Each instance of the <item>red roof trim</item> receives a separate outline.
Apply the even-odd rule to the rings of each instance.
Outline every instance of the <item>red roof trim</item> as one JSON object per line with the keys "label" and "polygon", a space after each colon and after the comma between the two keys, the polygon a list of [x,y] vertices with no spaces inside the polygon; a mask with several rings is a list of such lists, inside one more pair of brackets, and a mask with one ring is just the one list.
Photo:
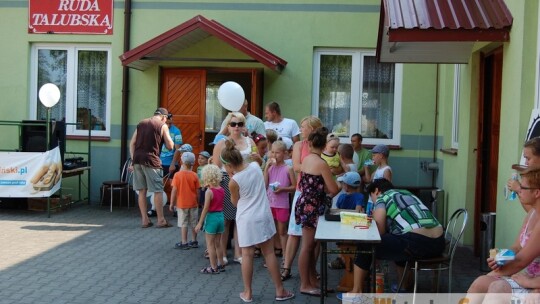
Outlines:
{"label": "red roof trim", "polygon": [[205,17],[199,15],[163,33],[131,50],[126,52],[120,56],[121,61],[123,66],[130,66],[130,64],[136,65],[136,61],[143,60],[145,56],[163,47],[189,33],[195,30],[200,29],[220,39],[258,61],[271,69],[279,72],[285,68],[287,61],[277,56],[215,21],[206,19]]}
{"label": "red roof trim", "polygon": [[474,29],[470,30],[462,29],[457,30],[453,29],[432,29],[397,29],[389,30],[388,36],[388,41],[393,42],[433,42],[456,41],[495,41],[504,42],[509,41],[509,33],[507,30],[489,29],[488,30]]}

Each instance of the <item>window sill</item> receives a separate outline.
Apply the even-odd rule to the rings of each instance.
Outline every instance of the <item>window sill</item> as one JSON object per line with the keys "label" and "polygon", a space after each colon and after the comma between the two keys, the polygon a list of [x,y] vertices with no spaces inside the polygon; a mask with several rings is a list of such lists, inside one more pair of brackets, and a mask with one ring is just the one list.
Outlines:
{"label": "window sill", "polygon": [[[390,151],[391,150],[402,150],[402,147],[399,145],[387,145]],[[363,147],[369,150],[373,149],[376,145],[370,144],[362,144],[362,148]]]}
{"label": "window sill", "polygon": [[458,149],[450,148],[443,148],[439,150],[444,154],[455,155],[459,154],[458,153]]}
{"label": "window sill", "polygon": [[[74,135],[67,135],[66,138],[68,140],[79,140],[86,141],[90,138],[88,136]],[[104,136],[92,136],[91,139],[91,141],[108,142],[110,141],[110,137]]]}

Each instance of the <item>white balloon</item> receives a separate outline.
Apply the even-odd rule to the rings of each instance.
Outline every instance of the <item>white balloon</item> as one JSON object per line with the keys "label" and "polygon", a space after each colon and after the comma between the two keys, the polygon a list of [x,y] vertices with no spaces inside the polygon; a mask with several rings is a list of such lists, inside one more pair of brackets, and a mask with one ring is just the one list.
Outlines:
{"label": "white balloon", "polygon": [[51,83],[47,83],[42,86],[39,90],[38,96],[41,103],[45,106],[49,108],[50,108],[57,104],[60,98],[61,93],[59,89],[55,84]]}
{"label": "white balloon", "polygon": [[[161,192],[163,193],[163,198],[162,202],[164,206],[167,203],[168,199],[167,194],[165,192]],[[155,205],[154,198],[154,193],[152,192],[150,199],[151,204],[154,205]]]}
{"label": "white balloon", "polygon": [[[147,194],[146,197],[151,197],[153,194],[153,192],[148,192],[147,190]],[[139,190],[135,190],[136,194],[138,195],[139,194]]]}
{"label": "white balloon", "polygon": [[244,91],[241,86],[237,82],[229,81],[224,83],[219,87],[218,92],[218,99],[221,105],[226,109],[230,111],[239,111],[243,104],[245,99],[245,95]]}

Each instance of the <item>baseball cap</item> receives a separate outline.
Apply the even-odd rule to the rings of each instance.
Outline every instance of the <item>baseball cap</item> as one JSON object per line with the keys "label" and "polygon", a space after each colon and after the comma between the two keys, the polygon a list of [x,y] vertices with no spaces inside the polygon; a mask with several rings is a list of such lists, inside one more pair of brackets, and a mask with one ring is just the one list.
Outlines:
{"label": "baseball cap", "polygon": [[211,157],[210,153],[206,151],[203,151],[198,154],[208,159],[209,158]]}
{"label": "baseball cap", "polygon": [[154,115],[163,115],[168,116],[168,114],[169,114],[167,109],[163,108],[160,107],[159,109],[158,107],[154,113]]}
{"label": "baseball cap", "polygon": [[222,134],[217,134],[214,139],[213,142],[210,143],[210,145],[214,145],[218,143],[221,140],[226,138],[226,136]]}
{"label": "baseball cap", "polygon": [[195,161],[195,155],[191,152],[184,152],[181,157],[181,160],[183,164],[189,165],[193,165]]}
{"label": "baseball cap", "polygon": [[341,176],[340,175],[337,179],[337,181],[342,182],[348,185],[353,187],[357,187],[360,186],[361,182],[360,181],[360,177],[359,173],[354,171],[349,171],[351,172],[347,172]]}
{"label": "baseball cap", "polygon": [[287,150],[291,150],[293,145],[293,141],[289,138],[287,137],[282,137],[281,140],[285,143]]}
{"label": "baseball cap", "polygon": [[389,155],[389,150],[388,146],[387,146],[383,144],[379,144],[379,145],[374,146],[372,150],[371,151],[373,154],[378,153],[385,155],[387,158]]}
{"label": "baseball cap", "polygon": [[192,146],[189,144],[183,144],[183,146],[182,144],[178,150],[180,152],[192,152],[193,150]]}

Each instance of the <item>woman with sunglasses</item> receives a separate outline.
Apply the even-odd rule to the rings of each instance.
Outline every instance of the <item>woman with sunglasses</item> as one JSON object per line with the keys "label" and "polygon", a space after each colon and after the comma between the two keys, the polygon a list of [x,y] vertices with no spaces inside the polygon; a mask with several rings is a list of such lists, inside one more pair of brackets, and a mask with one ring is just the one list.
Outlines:
{"label": "woman with sunglasses", "polygon": [[[223,134],[227,134],[227,139],[231,140],[235,143],[235,147],[241,154],[245,162],[255,161],[261,165],[263,160],[257,152],[256,144],[251,138],[244,136],[246,125],[246,120],[244,115],[239,112],[230,112],[225,119],[226,123],[226,128],[219,133]],[[225,146],[225,141],[221,139],[215,146],[213,152],[213,160],[214,164],[221,168],[223,173],[223,177],[220,186],[225,190],[224,205],[225,228],[221,240],[225,266],[228,262],[226,256],[227,243],[230,229],[236,218],[236,209],[231,202],[231,198],[229,188],[230,177],[223,168],[223,163],[219,157]],[[234,261],[241,264],[242,258],[242,254],[238,243],[237,230],[235,226],[234,231]]]}

